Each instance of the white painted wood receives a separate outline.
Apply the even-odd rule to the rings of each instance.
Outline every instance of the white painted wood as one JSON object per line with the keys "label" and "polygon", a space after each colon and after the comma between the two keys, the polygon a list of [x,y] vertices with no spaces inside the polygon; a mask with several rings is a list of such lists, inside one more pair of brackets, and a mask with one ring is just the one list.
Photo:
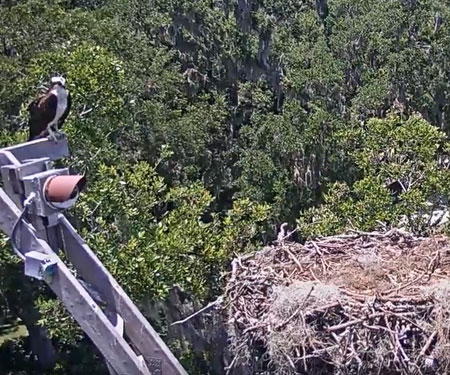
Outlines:
{"label": "white painted wood", "polygon": [[[28,251],[37,251],[53,256],[57,261],[57,269],[52,279],[47,283],[85,332],[98,348],[108,362],[119,375],[151,375],[146,365],[142,363],[128,344],[111,323],[100,308],[76,279],[66,266],[45,241],[38,239],[31,225],[22,225],[20,246]],[[20,215],[20,211],[3,189],[0,189],[0,230],[10,236],[14,223]]]}
{"label": "white painted wood", "polygon": [[109,307],[113,309],[123,318],[124,322],[125,333],[132,343],[143,356],[148,363],[155,363],[155,360],[161,360],[162,368],[162,374],[167,375],[187,375],[187,373],[176,358],[146,319],[116,281],[110,274],[94,253],[74,229],[62,213],[59,217],[63,241],[64,250],[72,265],[76,268],[79,275],[86,281],[93,285],[98,291]]}

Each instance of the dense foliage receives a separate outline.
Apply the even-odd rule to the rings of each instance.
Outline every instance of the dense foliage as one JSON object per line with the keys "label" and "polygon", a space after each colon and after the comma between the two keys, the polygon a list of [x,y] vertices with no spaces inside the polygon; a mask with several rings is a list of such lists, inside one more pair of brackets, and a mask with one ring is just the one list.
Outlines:
{"label": "dense foliage", "polygon": [[[428,214],[446,202],[450,190],[447,154],[450,128],[450,86],[448,63],[450,55],[450,6],[438,0],[157,0],[8,0],[0,4],[0,145],[8,145],[26,140],[27,104],[52,74],[64,74],[73,98],[73,109],[64,126],[73,155],[65,162],[76,171],[87,175],[89,185],[70,215],[76,226],[115,277],[135,300],[164,298],[174,284],[202,301],[220,293],[221,276],[234,254],[249,251],[275,238],[280,223],[299,224],[298,239],[338,232],[350,226],[364,231],[392,225],[405,225],[415,232],[426,233],[431,230]],[[60,355],[54,374],[83,374],[83,366],[70,364],[76,358],[98,363],[87,342],[48,291],[20,277],[20,265],[3,238],[0,253],[0,322],[7,309],[10,320],[21,315],[21,311],[34,305],[40,310],[39,323],[47,328]],[[0,348],[0,370],[16,374],[36,368],[31,357],[27,363],[14,360],[30,352],[27,340],[18,340]]]}

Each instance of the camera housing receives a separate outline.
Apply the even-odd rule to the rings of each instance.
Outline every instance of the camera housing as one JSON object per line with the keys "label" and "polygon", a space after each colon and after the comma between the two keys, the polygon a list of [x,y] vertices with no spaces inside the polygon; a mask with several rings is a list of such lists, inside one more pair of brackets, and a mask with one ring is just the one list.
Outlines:
{"label": "camera housing", "polygon": [[71,207],[76,201],[82,189],[84,188],[86,181],[85,177],[80,175],[55,175],[48,178],[47,179],[44,184],[43,189],[45,201],[52,207],[59,210]]}
{"label": "camera housing", "polygon": [[66,167],[61,169],[52,169],[28,175],[22,178],[25,195],[26,197],[33,191],[36,195],[33,204],[30,208],[31,212],[42,217],[48,217],[72,206],[78,198],[81,191],[85,187],[86,180],[84,176],[76,175],[71,175]]}

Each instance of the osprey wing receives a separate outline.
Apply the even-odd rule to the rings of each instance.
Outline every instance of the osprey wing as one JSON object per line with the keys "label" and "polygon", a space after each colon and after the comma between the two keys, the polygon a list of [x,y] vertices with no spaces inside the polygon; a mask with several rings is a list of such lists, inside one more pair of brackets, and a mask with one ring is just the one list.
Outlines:
{"label": "osprey wing", "polygon": [[30,115],[28,124],[29,126],[29,136],[28,141],[32,140],[38,136],[45,128],[41,130],[41,125],[42,121],[39,108],[39,104],[40,98],[39,98],[35,100],[34,100],[29,104],[28,109]]}
{"label": "osprey wing", "polygon": [[51,94],[48,94],[31,102],[28,108],[30,114],[29,123],[29,141],[47,135],[47,125],[54,119],[56,111],[57,103],[57,97]]}

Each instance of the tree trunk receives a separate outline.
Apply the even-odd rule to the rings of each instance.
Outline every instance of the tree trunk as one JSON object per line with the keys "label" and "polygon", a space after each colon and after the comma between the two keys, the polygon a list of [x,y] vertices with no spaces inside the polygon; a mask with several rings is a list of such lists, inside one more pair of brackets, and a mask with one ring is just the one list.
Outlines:
{"label": "tree trunk", "polygon": [[43,369],[50,369],[54,367],[57,358],[56,351],[51,340],[48,336],[47,330],[37,324],[40,315],[36,308],[31,305],[27,308],[20,311],[19,316],[24,323],[29,333],[30,346],[33,354],[36,355],[39,366]]}

